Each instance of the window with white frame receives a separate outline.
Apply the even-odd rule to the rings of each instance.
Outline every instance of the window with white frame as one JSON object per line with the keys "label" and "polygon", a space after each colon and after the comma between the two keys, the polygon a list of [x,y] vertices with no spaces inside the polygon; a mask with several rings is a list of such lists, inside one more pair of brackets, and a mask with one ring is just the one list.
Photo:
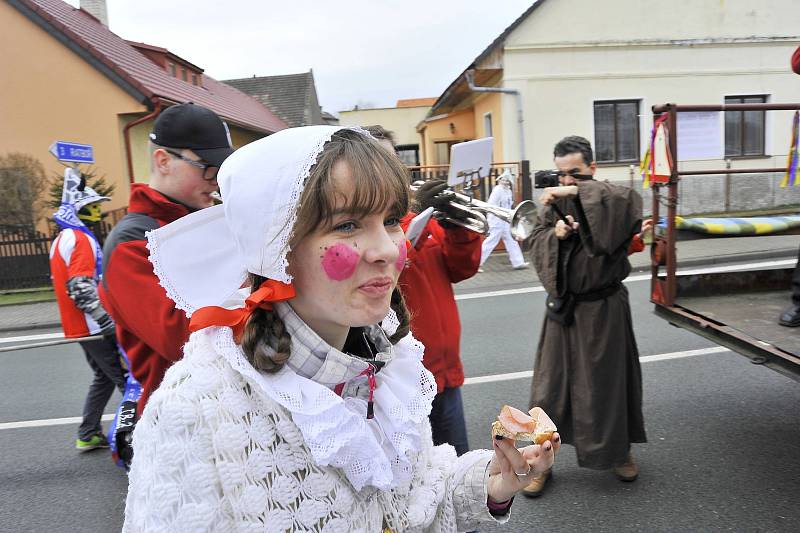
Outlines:
{"label": "window with white frame", "polygon": [[491,112],[484,114],[484,136],[489,137],[493,136],[493,131],[492,116]]}
{"label": "window with white frame", "polygon": [[599,163],[627,163],[639,161],[639,100],[607,100],[594,102],[594,120],[595,160]]}

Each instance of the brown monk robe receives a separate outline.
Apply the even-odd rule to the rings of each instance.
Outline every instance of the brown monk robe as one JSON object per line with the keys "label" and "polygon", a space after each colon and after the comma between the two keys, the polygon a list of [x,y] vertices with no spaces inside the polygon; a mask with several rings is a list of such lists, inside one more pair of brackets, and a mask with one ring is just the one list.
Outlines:
{"label": "brown monk robe", "polygon": [[608,469],[625,462],[632,442],[646,442],[642,410],[642,391],[639,355],[633,331],[628,292],[621,282],[629,274],[628,247],[634,234],[640,232],[642,201],[638,193],[628,188],[594,180],[578,181],[578,195],[574,198],[560,198],[554,201],[564,214],[571,215],[580,225],[577,232],[561,241],[554,235],[554,226],[559,218],[552,207],[541,207],[533,237],[532,260],[548,296],[548,312],[542,327],[534,370],[531,406],[541,406],[558,426],[562,441],[575,446],[579,466],[596,469]]}

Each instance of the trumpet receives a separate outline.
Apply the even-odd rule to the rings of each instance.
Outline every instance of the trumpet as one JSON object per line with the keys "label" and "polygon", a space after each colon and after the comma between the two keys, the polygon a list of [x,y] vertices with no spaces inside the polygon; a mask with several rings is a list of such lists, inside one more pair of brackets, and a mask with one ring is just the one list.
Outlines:
{"label": "trumpet", "polygon": [[[466,219],[461,219],[444,215],[443,220],[475,232],[486,235],[489,231],[489,225],[486,215],[491,214],[509,223],[512,237],[518,241],[525,241],[532,234],[536,221],[536,207],[533,201],[524,200],[513,209],[505,209],[448,189],[446,193],[452,195],[449,203],[452,208],[462,212],[466,215]],[[412,191],[416,191],[419,187],[420,181],[410,186]]]}

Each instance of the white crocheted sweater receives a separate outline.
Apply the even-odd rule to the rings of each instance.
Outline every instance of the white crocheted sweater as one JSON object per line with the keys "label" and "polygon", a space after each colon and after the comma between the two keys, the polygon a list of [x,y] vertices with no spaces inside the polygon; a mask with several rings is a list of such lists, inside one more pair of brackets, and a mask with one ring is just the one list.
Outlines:
{"label": "white crocheted sweater", "polygon": [[[421,365],[422,348],[410,335],[398,343],[389,363],[376,375],[375,418],[367,421],[363,390],[344,400],[328,389],[284,367],[278,374],[260,374],[245,359],[229,328],[210,328],[194,333],[185,347],[185,357],[169,369],[161,386],[151,397],[133,436],[135,455],[130,474],[123,532],[379,532],[386,528],[396,532],[448,532],[473,530],[480,521],[507,521],[508,515],[497,520],[488,513],[486,488],[491,451],[479,450],[457,457],[451,445],[433,446],[428,416],[435,387],[432,377]],[[410,385],[417,392],[406,402]]]}

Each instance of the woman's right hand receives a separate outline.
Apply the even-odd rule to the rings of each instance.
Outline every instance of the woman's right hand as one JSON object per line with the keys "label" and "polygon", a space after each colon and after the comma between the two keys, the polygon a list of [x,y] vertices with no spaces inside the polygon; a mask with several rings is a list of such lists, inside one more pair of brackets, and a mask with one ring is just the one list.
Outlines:
{"label": "woman's right hand", "polygon": [[542,445],[530,445],[520,449],[516,448],[514,440],[506,438],[499,440],[493,438],[494,456],[489,466],[488,496],[496,503],[504,502],[510,499],[519,491],[532,482],[534,476],[542,474],[552,467],[556,453],[560,448],[560,437],[558,433],[554,433],[550,440],[545,441]]}

